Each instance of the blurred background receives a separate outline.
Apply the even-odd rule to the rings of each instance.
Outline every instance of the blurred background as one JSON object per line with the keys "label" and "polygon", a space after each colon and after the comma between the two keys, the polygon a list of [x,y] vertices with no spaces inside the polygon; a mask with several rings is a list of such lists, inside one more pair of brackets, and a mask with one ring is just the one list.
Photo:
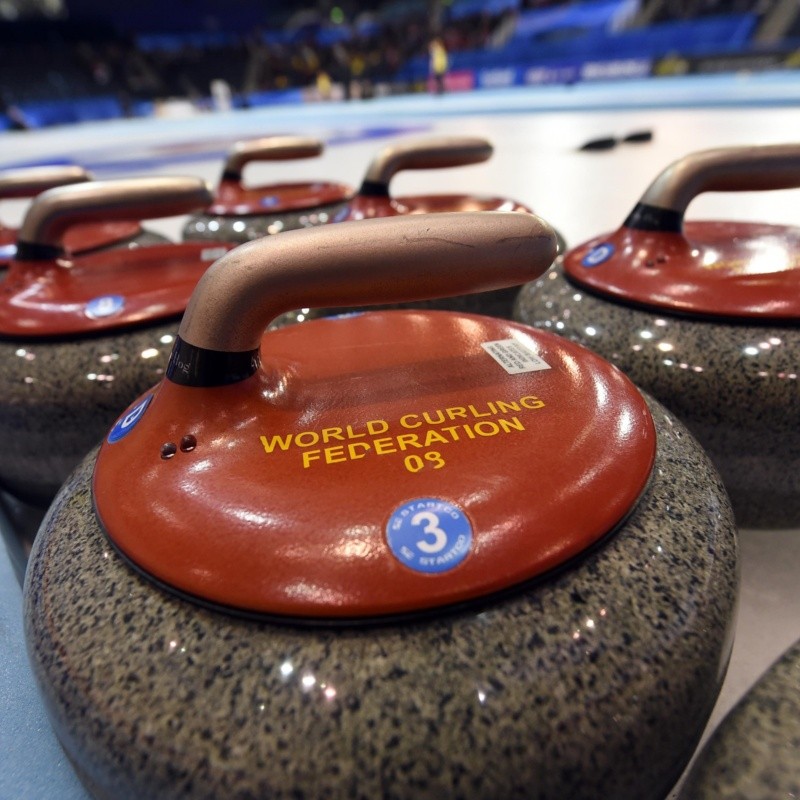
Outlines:
{"label": "blurred background", "polygon": [[[100,178],[181,172],[217,183],[224,158],[235,141],[280,133],[311,135],[327,145],[322,158],[251,165],[253,180],[333,180],[357,186],[374,155],[388,142],[423,135],[487,137],[496,147],[491,162],[436,173],[409,170],[393,180],[393,193],[480,192],[518,199],[554,223],[571,247],[619,226],[654,177],[670,162],[700,148],[786,142],[800,122],[800,0],[341,0],[261,2],[253,0],[0,0],[0,162],[4,167],[79,163]],[[0,723],[0,798],[87,798],[53,737],[26,661],[22,630],[21,596],[0,543],[0,625],[5,657],[0,660],[0,702],[7,713]],[[724,687],[708,727],[710,731],[778,655],[800,637],[800,529],[741,531],[742,588],[734,651]],[[691,207],[700,218],[755,220],[797,226],[797,204],[783,192],[704,194]],[[174,239],[181,235],[181,219],[149,221],[148,227]],[[18,225],[29,201],[4,202],[3,220]]]}
{"label": "blurred background", "polygon": [[30,129],[81,121],[133,117],[189,115],[233,108],[326,101],[366,101],[374,97],[425,92],[462,92],[480,89],[710,73],[796,69],[800,64],[800,3],[796,0],[427,0],[338,0],[263,2],[256,0],[142,0],[112,4],[103,0],[0,0],[0,129]]}

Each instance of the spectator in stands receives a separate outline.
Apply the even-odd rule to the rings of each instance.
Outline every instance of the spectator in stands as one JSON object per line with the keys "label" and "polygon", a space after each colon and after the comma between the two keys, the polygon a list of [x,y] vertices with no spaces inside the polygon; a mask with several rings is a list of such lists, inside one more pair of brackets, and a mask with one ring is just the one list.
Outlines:
{"label": "spectator in stands", "polygon": [[448,68],[448,56],[447,51],[440,37],[432,39],[429,46],[430,68],[430,73],[434,82],[434,89],[437,94],[443,94],[445,87],[445,78]]}
{"label": "spectator in stands", "polygon": [[332,96],[332,82],[330,77],[325,70],[318,70],[316,77],[316,87],[319,100],[330,100]]}

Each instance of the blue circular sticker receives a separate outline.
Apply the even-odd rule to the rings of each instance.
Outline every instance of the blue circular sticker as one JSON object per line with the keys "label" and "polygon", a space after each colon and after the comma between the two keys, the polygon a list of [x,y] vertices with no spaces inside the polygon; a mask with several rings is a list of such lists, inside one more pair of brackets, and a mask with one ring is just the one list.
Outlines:
{"label": "blue circular sticker", "polygon": [[139,421],[143,415],[152,399],[153,395],[149,394],[135,405],[121,418],[116,423],[107,437],[108,443],[114,443],[118,441],[128,434]]}
{"label": "blue circular sticker", "polygon": [[269,195],[263,197],[259,200],[259,204],[263,207],[268,208],[272,208],[280,204],[280,198],[275,195]]}
{"label": "blue circular sticker", "polygon": [[390,517],[386,529],[388,544],[394,556],[407,567],[418,572],[433,574],[449,571],[461,563],[469,554],[472,543],[472,527],[464,512],[455,505],[436,498],[419,498],[408,502],[397,508]]}
{"label": "blue circular sticker", "polygon": [[612,256],[615,251],[614,245],[610,243],[603,243],[593,248],[582,260],[582,265],[586,267],[595,267],[605,262]]}
{"label": "blue circular sticker", "polygon": [[96,319],[105,318],[117,314],[124,308],[125,302],[124,298],[119,295],[107,295],[94,298],[87,303],[84,312],[87,317],[91,319]]}

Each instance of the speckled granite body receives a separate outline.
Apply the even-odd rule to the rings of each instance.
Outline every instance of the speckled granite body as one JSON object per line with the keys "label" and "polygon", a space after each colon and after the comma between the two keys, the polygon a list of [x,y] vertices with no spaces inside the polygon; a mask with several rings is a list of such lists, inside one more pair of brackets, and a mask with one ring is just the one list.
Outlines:
{"label": "speckled granite body", "polygon": [[156,325],[103,336],[59,342],[0,341],[0,451],[0,485],[23,500],[46,506],[74,467],[111,427],[122,409],[164,375],[179,320],[171,320]]}
{"label": "speckled granite body", "polygon": [[521,289],[513,317],[532,326],[550,330],[589,347],[620,367],[636,383],[676,413],[710,455],[725,482],[740,526],[791,527],[800,524],[800,326],[729,324],[695,320],[627,307],[592,295],[569,282],[558,265],[540,279]]}
{"label": "speckled granite body", "polygon": [[775,664],[725,719],[704,748],[693,767],[681,793],[682,800],[774,800],[800,797],[800,641]]}
{"label": "speckled granite body", "polygon": [[285,231],[316,226],[328,223],[339,213],[347,209],[348,202],[340,202],[297,211],[272,214],[257,215],[229,216],[202,214],[191,217],[184,227],[182,235],[184,241],[207,240],[242,243]]}
{"label": "speckled granite body", "polygon": [[408,798],[653,800],[663,798],[687,761],[713,705],[727,664],[738,575],[735,527],[725,493],[707,458],[675,418],[653,403],[659,445],[652,480],[636,509],[617,533],[576,565],[504,600],[485,600],[473,610],[427,620],[366,628],[302,628],[233,618],[173,597],[136,574],[118,558],[94,521],[90,485],[94,453],[78,468],[56,498],[33,549],[25,586],[26,633],[32,664],[57,734],[97,798],[162,798]]}

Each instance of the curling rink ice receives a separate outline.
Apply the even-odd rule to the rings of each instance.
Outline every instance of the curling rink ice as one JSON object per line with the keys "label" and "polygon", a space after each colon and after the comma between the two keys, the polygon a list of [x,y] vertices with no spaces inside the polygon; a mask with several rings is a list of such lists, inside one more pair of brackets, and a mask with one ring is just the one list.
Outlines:
{"label": "curling rink ice", "polygon": [[[432,172],[402,173],[392,183],[392,193],[465,192],[507,196],[526,203],[560,230],[570,247],[620,225],[651,180],[672,161],[692,151],[712,147],[797,141],[800,124],[800,71],[758,75],[698,77],[475,92],[438,97],[418,96],[300,106],[275,106],[243,111],[151,120],[127,120],[0,135],[0,168],[49,163],[78,163],[90,169],[97,178],[167,174],[195,175],[215,183],[226,151],[236,140],[275,134],[315,135],[327,144],[322,158],[247,167],[248,182],[324,179],[358,186],[373,155],[385,144],[415,135],[472,135],[488,137],[496,151],[486,164]],[[0,550],[0,799],[51,798],[74,800],[87,798],[52,734],[27,664],[22,631],[21,594],[7,558]],[[800,530],[740,532],[742,582],[735,645],[725,684],[707,730],[711,730],[754,681],[800,634]],[[688,218],[723,218],[800,225],[800,190],[703,195],[690,205]],[[593,138],[624,135],[645,130],[653,131],[651,143],[621,143],[607,151],[578,152],[580,145]],[[4,203],[0,213],[5,224],[17,224],[26,205],[17,201]],[[148,224],[153,228],[176,237],[182,221],[177,218]]]}

